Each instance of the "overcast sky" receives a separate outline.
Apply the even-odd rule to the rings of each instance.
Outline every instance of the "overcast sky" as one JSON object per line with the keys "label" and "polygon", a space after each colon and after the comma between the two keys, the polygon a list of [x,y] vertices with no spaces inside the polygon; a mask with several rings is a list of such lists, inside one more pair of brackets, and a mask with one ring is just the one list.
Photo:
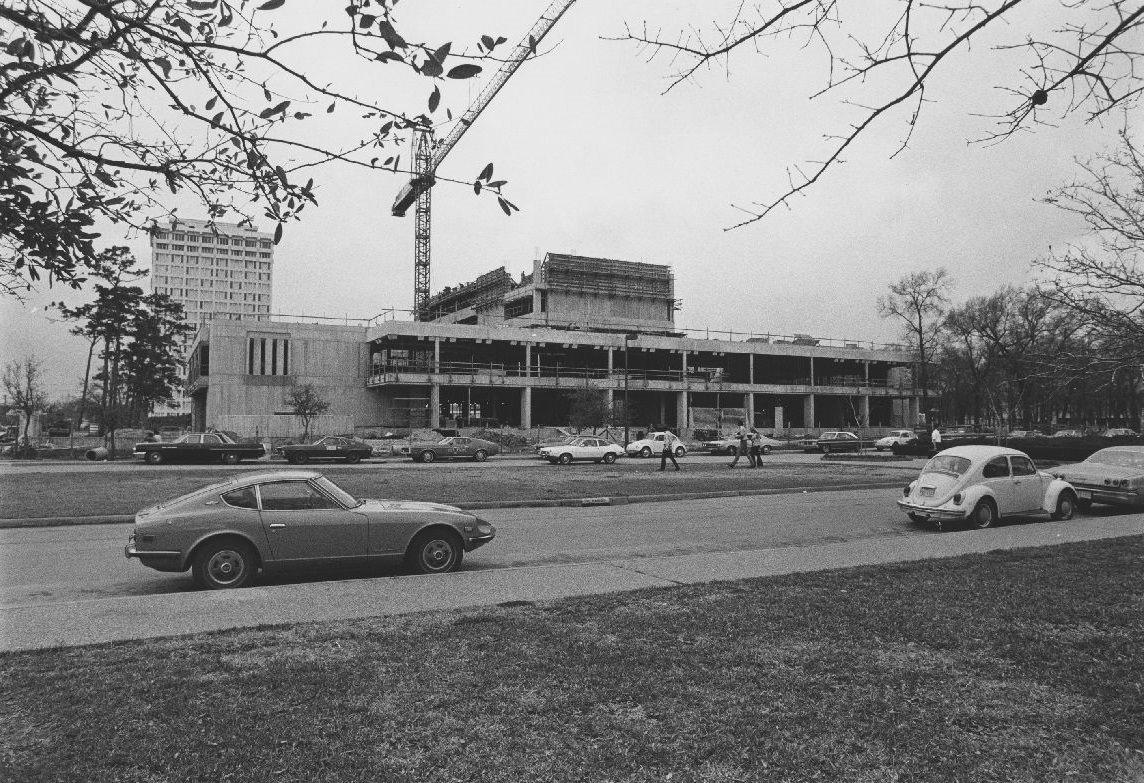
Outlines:
{"label": "overcast sky", "polygon": [[[440,167],[439,176],[470,181],[491,161],[520,212],[506,218],[492,198],[475,198],[470,187],[442,182],[433,190],[431,290],[462,283],[503,264],[516,277],[547,251],[670,265],[675,272],[679,326],[892,342],[899,329],[876,315],[876,300],[891,282],[912,271],[946,266],[955,280],[955,301],[1031,280],[1030,261],[1082,236],[1083,225],[1037,199],[1075,176],[1075,161],[1114,147],[1124,115],[1113,115],[1104,126],[1046,113],[1054,124],[994,145],[971,144],[994,128],[990,118],[1012,100],[997,84],[1020,84],[1015,58],[981,43],[940,72],[907,149],[891,158],[906,132],[906,111],[877,123],[805,197],[757,224],[726,232],[743,214],[733,207],[781,194],[790,167],[821,158],[830,150],[824,135],[843,132],[856,111],[829,94],[810,100],[826,79],[827,60],[790,42],[768,57],[744,48],[724,70],[707,71],[665,93],[674,64],[607,37],[623,36],[625,23],[666,31],[707,26],[737,3],[578,0],[543,43],[544,56],[523,65]],[[303,223],[290,225],[275,255],[274,310],[280,313],[363,318],[413,304],[413,219],[391,217],[390,206],[405,177],[329,169],[317,176],[319,205],[305,210]],[[408,39],[454,40],[454,51],[485,33],[507,37],[506,51],[532,24],[550,0],[425,0],[398,5],[398,18]],[[56,397],[78,392],[85,346],[45,318],[43,305],[53,299],[83,300],[83,296],[59,290],[35,293],[24,306],[0,301],[3,361],[33,353],[44,362]],[[443,83],[443,105],[459,116],[481,85],[476,81]],[[393,107],[420,112],[428,85],[422,82],[415,93],[395,85]],[[151,256],[146,238],[129,239],[108,231],[105,245],[127,244],[148,264]],[[1052,25],[1048,18],[1023,23]]]}

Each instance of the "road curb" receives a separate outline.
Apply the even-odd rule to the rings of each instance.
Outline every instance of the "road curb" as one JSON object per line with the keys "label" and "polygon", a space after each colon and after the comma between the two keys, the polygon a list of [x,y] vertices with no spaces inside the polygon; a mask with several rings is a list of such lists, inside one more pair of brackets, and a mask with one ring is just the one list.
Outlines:
{"label": "road curb", "polygon": [[[842,491],[861,489],[885,489],[901,487],[901,481],[839,485],[737,490],[601,497],[588,497],[553,499],[536,499],[513,501],[486,501],[464,502],[451,504],[465,510],[482,510],[508,508],[533,508],[611,506],[634,504],[739,497]],[[15,519],[0,519],[0,529],[31,528],[110,524],[129,524],[135,519],[133,514],[109,515]]]}

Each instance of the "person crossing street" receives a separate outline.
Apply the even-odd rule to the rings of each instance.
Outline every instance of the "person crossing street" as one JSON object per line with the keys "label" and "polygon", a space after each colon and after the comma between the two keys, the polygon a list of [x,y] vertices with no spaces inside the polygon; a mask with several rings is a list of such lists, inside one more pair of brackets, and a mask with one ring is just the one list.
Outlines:
{"label": "person crossing street", "polygon": [[676,444],[680,442],[678,438],[667,429],[663,429],[664,438],[663,441],[663,448],[661,454],[661,463],[659,471],[665,471],[667,461],[669,458],[677,471],[681,470],[676,460],[675,453]]}

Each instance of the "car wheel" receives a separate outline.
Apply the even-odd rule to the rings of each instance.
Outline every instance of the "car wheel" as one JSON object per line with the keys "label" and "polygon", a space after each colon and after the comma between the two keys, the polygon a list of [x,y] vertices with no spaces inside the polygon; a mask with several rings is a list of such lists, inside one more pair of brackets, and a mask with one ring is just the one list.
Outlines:
{"label": "car wheel", "polygon": [[154,465],[158,465],[164,463],[164,457],[160,451],[148,451],[144,460],[149,464]]}
{"label": "car wheel", "polygon": [[569,453],[564,453],[560,455],[559,460],[560,464],[565,465],[571,464],[573,460],[573,456]]}
{"label": "car wheel", "polygon": [[422,574],[444,573],[453,571],[460,567],[463,557],[463,546],[457,534],[442,530],[430,530],[422,533],[415,537],[407,554],[407,563],[412,570]]}
{"label": "car wheel", "polygon": [[884,447],[877,445],[876,444],[875,449],[878,453],[879,452],[883,451]]}
{"label": "car wheel", "polygon": [[608,453],[604,455],[603,460],[607,464],[611,464],[615,463],[616,459],[616,455],[613,453]]}
{"label": "car wheel", "polygon": [[997,511],[994,505],[990,500],[982,499],[974,508],[970,518],[975,528],[980,529],[985,529],[991,527],[997,519]]}
{"label": "car wheel", "polygon": [[309,460],[309,455],[305,453],[295,453],[290,461],[294,464],[301,465],[306,464]]}
{"label": "car wheel", "polygon": [[1065,491],[1060,494],[1057,502],[1056,509],[1052,514],[1052,519],[1063,521],[1071,519],[1073,517],[1077,504],[1076,496],[1071,492]]}
{"label": "car wheel", "polygon": [[917,514],[911,512],[907,514],[907,515],[910,520],[916,523],[919,523],[925,521],[925,518]]}
{"label": "car wheel", "polygon": [[482,462],[486,460],[489,454],[483,449],[481,450],[477,450],[474,455],[474,460],[478,462]]}
{"label": "car wheel", "polygon": [[675,457],[680,458],[684,456],[687,451],[682,447],[678,447],[675,451]]}
{"label": "car wheel", "polygon": [[345,462],[348,464],[358,464],[361,460],[361,456],[356,454],[351,454],[346,457]]}
{"label": "car wheel", "polygon": [[892,454],[897,455],[901,454],[902,449],[901,444],[895,443],[891,445],[891,450]]}
{"label": "car wheel", "polygon": [[222,464],[231,465],[235,465],[239,463],[240,459],[238,454],[231,452],[224,452],[221,457]]}
{"label": "car wheel", "polygon": [[641,449],[640,453],[640,457],[645,458],[649,458],[652,452],[650,447],[646,446]]}
{"label": "car wheel", "polygon": [[1076,509],[1083,512],[1087,512],[1091,510],[1093,503],[1092,499],[1077,499],[1075,505],[1076,505]]}
{"label": "car wheel", "polygon": [[253,576],[256,569],[256,554],[250,545],[238,539],[220,539],[208,542],[200,548],[193,559],[192,570],[193,579],[198,586],[208,589],[221,589],[238,588],[247,584]]}
{"label": "car wheel", "polygon": [[431,451],[424,451],[420,453],[420,462],[426,463],[430,463],[434,461],[436,457],[435,453]]}

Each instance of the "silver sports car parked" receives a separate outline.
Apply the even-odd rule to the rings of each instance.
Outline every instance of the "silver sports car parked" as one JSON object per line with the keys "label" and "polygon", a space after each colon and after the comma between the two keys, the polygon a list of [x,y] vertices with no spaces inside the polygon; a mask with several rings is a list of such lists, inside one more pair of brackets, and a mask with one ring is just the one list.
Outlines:
{"label": "silver sports car parked", "polygon": [[259,570],[270,571],[305,565],[359,566],[403,562],[414,571],[427,574],[450,572],[460,567],[464,554],[490,542],[496,534],[492,525],[474,515],[451,506],[428,502],[356,499],[318,472],[295,470],[249,474],[213,485],[139,511],[125,553],[126,557],[139,559],[143,565],[161,571],[182,572],[190,568],[197,585],[212,589],[235,588],[247,584]]}

